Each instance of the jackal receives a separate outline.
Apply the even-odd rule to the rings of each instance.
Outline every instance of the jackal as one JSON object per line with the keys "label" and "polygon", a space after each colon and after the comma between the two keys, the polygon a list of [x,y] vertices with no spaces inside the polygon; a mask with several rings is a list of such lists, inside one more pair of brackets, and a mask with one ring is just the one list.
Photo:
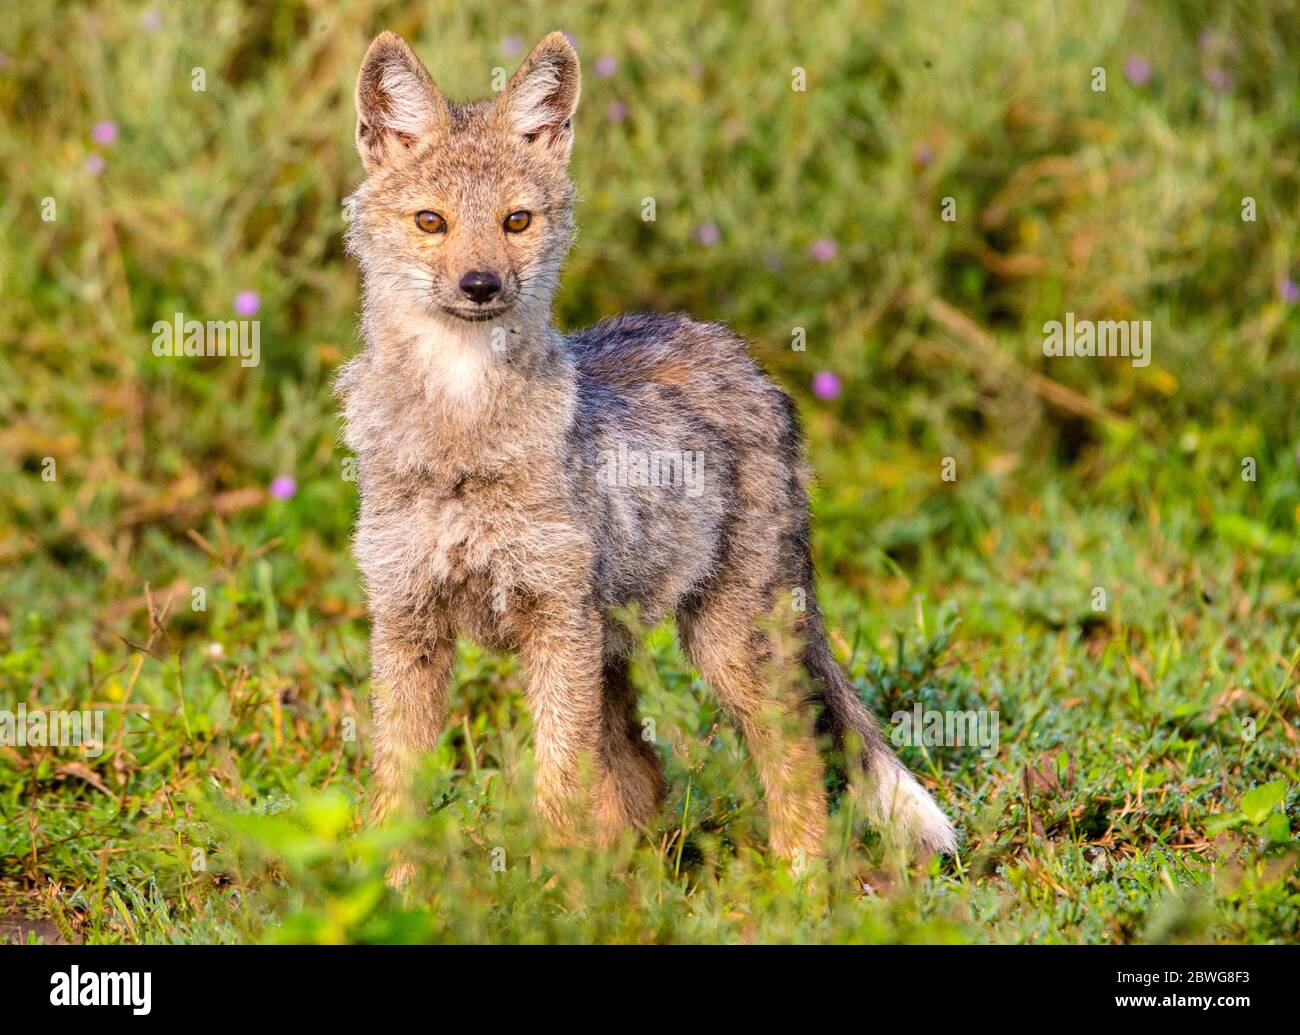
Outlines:
{"label": "jackal", "polygon": [[[578,55],[560,32],[542,39],[495,100],[451,104],[401,37],[384,32],[364,57],[356,89],[356,142],[367,178],[349,199],[348,247],[364,275],[363,349],[338,375],[348,445],[357,455],[361,505],[354,543],[372,622],[375,818],[408,801],[414,764],[437,743],[448,709],[448,681],[458,634],[520,656],[534,725],[538,808],[564,835],[609,842],[622,828],[647,824],[665,791],[659,757],[641,735],[628,659],[635,641],[614,613],[633,606],[646,623],[674,615],[683,648],[743,732],[763,784],[773,852],[819,854],[826,823],[825,789],[816,736],[854,747],[872,790],[873,818],[921,850],[948,851],[956,844],[952,824],[889,747],[829,648],[813,585],[805,466],[795,408],[728,328],[679,315],[627,314],[569,336],[551,326],[552,299],[574,234],[574,188],[567,171],[580,84]],[[691,457],[694,478],[600,476],[632,456]]]}

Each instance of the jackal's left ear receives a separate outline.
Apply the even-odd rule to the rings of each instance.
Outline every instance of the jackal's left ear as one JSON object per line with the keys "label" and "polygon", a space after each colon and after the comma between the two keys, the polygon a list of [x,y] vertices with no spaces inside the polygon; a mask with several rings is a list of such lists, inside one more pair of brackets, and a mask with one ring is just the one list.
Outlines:
{"label": "jackal's left ear", "polygon": [[578,105],[580,89],[580,68],[576,51],[562,32],[553,32],[541,40],[525,60],[507,85],[498,103],[512,130],[564,162],[568,162],[573,142],[572,118]]}
{"label": "jackal's left ear", "polygon": [[384,32],[372,42],[363,60],[356,88],[357,123],[356,134],[358,150],[367,173],[373,173],[398,159],[417,139],[449,119],[449,109],[446,101],[423,65],[403,39],[392,32]]}

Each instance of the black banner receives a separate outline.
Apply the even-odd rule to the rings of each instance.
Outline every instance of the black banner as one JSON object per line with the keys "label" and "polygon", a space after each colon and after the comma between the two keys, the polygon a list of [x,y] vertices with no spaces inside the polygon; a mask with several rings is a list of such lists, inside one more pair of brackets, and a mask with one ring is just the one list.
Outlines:
{"label": "black banner", "polygon": [[449,1002],[494,1024],[518,1014],[522,1022],[560,1023],[610,1009],[610,998],[640,1005],[637,1015],[686,1016],[680,1010],[705,1010],[718,1020],[774,1023],[773,1007],[787,1002],[795,1009],[860,1005],[865,1022],[871,1009],[887,1007],[938,1021],[968,1016],[1016,1017],[1025,1022],[1128,1014],[1180,1026],[1198,1015],[1219,1026],[1294,1010],[1300,949],[1295,946],[1211,946],[849,946],[575,947],[13,946],[0,948],[0,969],[12,1017],[93,1021],[108,1013],[131,1024],[284,1019],[301,1022],[391,1019],[431,1020]]}

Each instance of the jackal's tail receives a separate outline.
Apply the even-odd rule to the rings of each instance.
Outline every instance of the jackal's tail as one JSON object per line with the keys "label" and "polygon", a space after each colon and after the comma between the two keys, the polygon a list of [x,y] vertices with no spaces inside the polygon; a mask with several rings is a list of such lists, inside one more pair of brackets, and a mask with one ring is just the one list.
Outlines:
{"label": "jackal's tail", "polygon": [[871,788],[872,822],[891,830],[898,838],[922,850],[946,853],[956,848],[957,838],[952,824],[925,789],[895,754],[845,673],[832,655],[819,614],[810,606],[808,634],[804,660],[822,708],[821,725],[831,735],[836,746],[841,746],[850,733],[861,747],[863,766]]}

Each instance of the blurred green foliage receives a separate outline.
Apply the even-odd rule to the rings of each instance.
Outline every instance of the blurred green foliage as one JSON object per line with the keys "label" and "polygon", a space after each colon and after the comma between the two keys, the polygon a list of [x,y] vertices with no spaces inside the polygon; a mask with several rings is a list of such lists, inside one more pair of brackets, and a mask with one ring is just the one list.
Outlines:
{"label": "blurred green foliage", "polygon": [[[45,911],[68,937],[114,940],[808,941],[1295,940],[1300,934],[1294,815],[1297,799],[1300,374],[1300,20],[1287,0],[1231,3],[720,3],[699,9],[562,3],[428,5],[291,1],[277,4],[11,4],[0,24],[0,566],[0,705],[106,710],[109,746],[99,757],[0,747],[0,905]],[[453,721],[427,771],[428,817],[413,826],[365,832],[366,621],[346,542],[357,505],[327,381],[354,348],[358,276],[341,252],[342,200],[362,175],[352,145],[354,76],[368,40],[383,28],[405,34],[448,94],[479,96],[547,30],[573,35],[585,68],[574,165],[581,230],[556,311],[566,328],[639,307],[729,321],[801,404],[818,473],[816,549],[836,645],[873,708],[997,708],[1001,751],[905,750],[964,831],[959,857],[904,867],[840,797],[825,864],[802,879],[765,857],[757,782],[737,739],[664,628],[654,631],[637,673],[673,786],[655,829],[607,854],[548,846],[528,807],[528,724],[514,664],[467,646],[458,667]],[[237,318],[236,297],[257,296],[262,365],[154,357],[154,320]],[[1069,312],[1082,319],[1152,321],[1153,363],[1043,357],[1043,324]],[[387,891],[381,875],[394,844],[418,851],[411,894]],[[835,373],[843,390],[826,400],[809,389],[816,372]],[[266,493],[277,475],[295,479],[290,499]]]}

